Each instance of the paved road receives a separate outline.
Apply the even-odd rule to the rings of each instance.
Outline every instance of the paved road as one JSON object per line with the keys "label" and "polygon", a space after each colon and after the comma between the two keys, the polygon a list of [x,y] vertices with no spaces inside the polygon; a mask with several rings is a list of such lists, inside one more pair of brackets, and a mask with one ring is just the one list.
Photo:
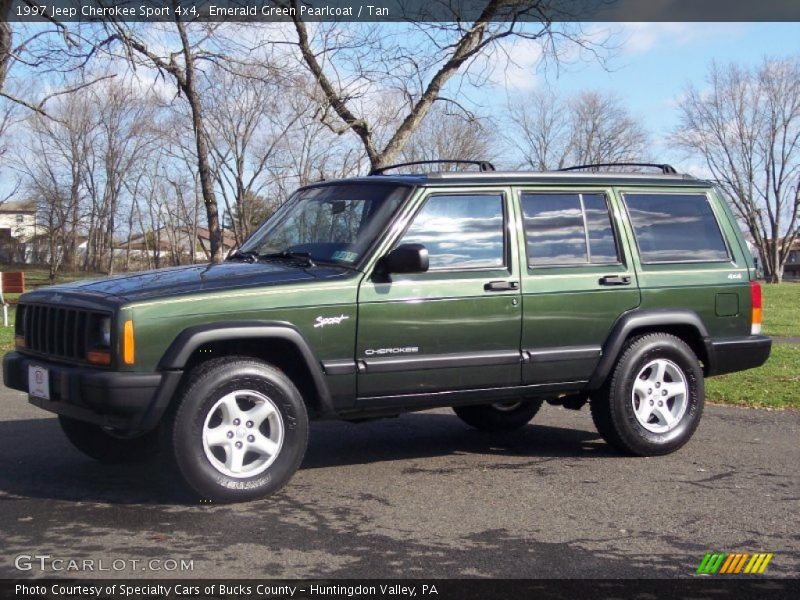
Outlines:
{"label": "paved road", "polygon": [[[706,551],[762,550],[776,553],[767,573],[777,576],[800,576],[800,414],[709,407],[694,440],[680,452],[669,457],[637,459],[611,453],[593,430],[589,415],[546,406],[531,426],[513,434],[482,434],[469,429],[447,411],[432,411],[369,424],[319,423],[312,427],[311,443],[304,465],[285,491],[269,500],[236,506],[192,505],[170,475],[161,473],[155,464],[110,468],[85,459],[68,445],[53,418],[27,405],[22,395],[2,388],[0,400],[0,577],[43,574],[37,568],[22,574],[14,569],[14,557],[23,554],[48,554],[54,557],[110,561],[179,558],[194,559],[194,572],[182,575],[252,577],[683,577],[691,574]],[[118,576],[168,576],[177,574],[138,572],[126,566]]]}

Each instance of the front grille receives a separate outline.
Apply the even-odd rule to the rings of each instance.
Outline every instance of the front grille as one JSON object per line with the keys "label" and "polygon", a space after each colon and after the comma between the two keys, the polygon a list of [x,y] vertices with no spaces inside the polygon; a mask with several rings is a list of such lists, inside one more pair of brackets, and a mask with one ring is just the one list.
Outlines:
{"label": "front grille", "polygon": [[24,335],[26,349],[49,356],[76,361],[85,362],[93,330],[107,314],[83,309],[64,308],[38,304],[26,304],[19,307],[22,318],[17,320],[17,335]]}

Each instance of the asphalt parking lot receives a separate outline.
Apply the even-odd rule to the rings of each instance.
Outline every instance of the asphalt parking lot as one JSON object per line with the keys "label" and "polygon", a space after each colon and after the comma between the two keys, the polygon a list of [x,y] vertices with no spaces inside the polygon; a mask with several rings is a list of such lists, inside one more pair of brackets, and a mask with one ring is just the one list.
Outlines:
{"label": "asphalt parking lot", "polygon": [[[511,434],[487,434],[470,430],[446,409],[365,424],[315,423],[304,465],[284,491],[270,499],[242,505],[218,506],[193,503],[174,478],[155,463],[121,467],[103,466],[83,457],[64,440],[55,418],[29,405],[21,393],[0,389],[0,577],[37,576],[98,576],[98,572],[55,572],[36,563],[23,572],[14,567],[19,555],[95,561],[127,561],[123,570],[101,573],[105,577],[511,577],[690,577],[707,551],[763,551],[775,554],[766,574],[779,577],[800,577],[800,413],[746,410],[709,406],[694,440],[675,455],[657,458],[628,458],[612,452],[595,433],[587,410],[576,412],[545,406],[531,426]],[[141,565],[151,560],[192,559],[193,572],[143,571]]]}

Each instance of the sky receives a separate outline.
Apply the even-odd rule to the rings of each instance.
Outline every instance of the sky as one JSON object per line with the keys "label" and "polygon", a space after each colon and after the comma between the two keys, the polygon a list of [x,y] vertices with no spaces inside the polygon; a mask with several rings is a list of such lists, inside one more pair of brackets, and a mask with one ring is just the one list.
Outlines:
{"label": "sky", "polygon": [[614,92],[625,101],[629,109],[645,123],[659,149],[658,161],[681,163],[696,169],[658,143],[677,125],[678,117],[677,102],[688,81],[702,89],[708,68],[713,59],[721,63],[734,62],[743,65],[758,65],[764,57],[783,57],[800,54],[800,23],[613,23],[609,24],[588,24],[589,28],[613,33],[619,47],[613,54],[606,69],[595,60],[577,60],[555,72],[534,71],[535,55],[523,48],[517,50],[516,62],[520,67],[507,69],[495,78],[496,84],[486,91],[486,102],[496,106],[504,103],[506,97],[536,89],[550,89],[559,95],[589,90]]}
{"label": "sky", "polygon": [[[560,62],[558,68],[543,69],[539,67],[540,51],[534,42],[518,42],[509,51],[515,63],[505,66],[493,58],[489,65],[491,84],[468,92],[478,114],[496,115],[507,106],[509,99],[540,89],[549,89],[560,96],[587,90],[615,93],[623,100],[632,113],[642,121],[650,133],[653,144],[652,160],[670,162],[680,170],[702,177],[709,176],[699,160],[677,155],[663,143],[669,133],[678,123],[677,101],[689,81],[701,88],[712,59],[722,63],[735,62],[742,65],[757,65],[765,56],[772,57],[800,56],[800,23],[647,23],[589,23],[583,25],[585,32],[600,39],[611,35],[615,49],[608,55],[605,67],[595,59],[573,56],[571,60]],[[12,184],[7,178],[0,178],[0,194]]]}

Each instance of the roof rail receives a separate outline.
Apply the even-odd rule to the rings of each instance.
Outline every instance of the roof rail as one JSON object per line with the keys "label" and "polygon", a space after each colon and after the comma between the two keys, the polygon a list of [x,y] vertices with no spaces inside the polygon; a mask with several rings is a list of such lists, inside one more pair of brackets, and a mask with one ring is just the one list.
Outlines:
{"label": "roof rail", "polygon": [[450,160],[429,160],[415,161],[395,164],[377,168],[370,171],[369,175],[379,175],[388,170],[409,166],[433,164],[465,164],[478,166],[481,172],[496,171],[495,166],[490,162],[486,161],[468,160],[452,159]]}
{"label": "roof rail", "polygon": [[619,162],[617,163],[602,163],[579,165],[558,169],[558,171],[592,170],[598,170],[599,168],[610,167],[642,167],[659,169],[664,175],[673,175],[678,173],[672,165],[668,164],[629,162]]}

